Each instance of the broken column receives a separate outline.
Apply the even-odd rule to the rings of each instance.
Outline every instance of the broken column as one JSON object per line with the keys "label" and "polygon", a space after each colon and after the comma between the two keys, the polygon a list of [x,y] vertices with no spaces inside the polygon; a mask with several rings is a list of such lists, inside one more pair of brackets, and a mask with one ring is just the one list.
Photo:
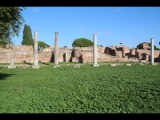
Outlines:
{"label": "broken column", "polygon": [[96,34],[93,34],[93,40],[94,44],[93,49],[93,65],[94,67],[99,66],[97,63],[97,38]]}
{"label": "broken column", "polygon": [[14,58],[10,58],[10,66],[9,64],[8,68],[16,68],[16,66],[14,64]]}
{"label": "broken column", "polygon": [[38,31],[34,31],[34,66],[33,64],[32,68],[39,68],[38,61]]}
{"label": "broken column", "polygon": [[55,37],[54,50],[54,67],[53,65],[54,68],[59,66],[58,63],[58,56],[59,58],[58,53],[59,52],[58,48],[59,50],[58,43],[59,32],[55,32]]}
{"label": "broken column", "polygon": [[150,52],[151,56],[150,54],[151,58],[150,57],[151,60],[151,64],[154,64],[154,39],[153,38],[149,39],[151,40],[151,54]]}

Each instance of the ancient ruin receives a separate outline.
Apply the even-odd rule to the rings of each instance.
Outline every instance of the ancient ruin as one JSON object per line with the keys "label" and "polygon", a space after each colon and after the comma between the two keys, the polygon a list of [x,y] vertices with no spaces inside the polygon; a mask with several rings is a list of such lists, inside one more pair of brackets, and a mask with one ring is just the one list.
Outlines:
{"label": "ancient ruin", "polygon": [[[111,61],[136,62],[140,61],[145,62],[151,62],[151,48],[148,44],[147,42],[144,42],[141,48],[130,48],[124,45],[113,46],[107,47],[101,46],[97,46],[97,62],[103,62],[107,61],[107,62]],[[93,46],[89,47],[79,47],[69,48],[66,46],[62,48],[58,47],[59,48],[58,53],[58,61],[61,62],[76,62],[80,63],[93,62]],[[23,62],[34,63],[34,51],[32,46],[22,45],[13,45],[11,49],[7,49],[1,48],[0,51],[0,63],[10,63],[10,55],[12,55],[14,59],[14,63]],[[38,61],[43,62],[54,62],[54,46],[50,46],[52,47],[44,48],[42,51],[38,52]],[[160,62],[160,50],[154,50],[154,62]]]}

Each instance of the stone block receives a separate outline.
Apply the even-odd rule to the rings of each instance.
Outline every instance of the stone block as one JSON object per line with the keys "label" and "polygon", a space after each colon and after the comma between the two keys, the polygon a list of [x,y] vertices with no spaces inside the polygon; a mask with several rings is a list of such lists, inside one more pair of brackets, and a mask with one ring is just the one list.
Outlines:
{"label": "stone block", "polygon": [[151,65],[158,65],[155,63],[151,63]]}
{"label": "stone block", "polygon": [[33,65],[32,68],[36,68],[39,69],[39,65],[35,65],[37,66]]}
{"label": "stone block", "polygon": [[93,67],[99,67],[99,64],[93,64]]}
{"label": "stone block", "polygon": [[145,60],[140,60],[140,62],[144,62],[143,63],[147,61]]}
{"label": "stone block", "polygon": [[79,64],[75,64],[74,67],[75,68],[80,68],[80,65]]}
{"label": "stone block", "polygon": [[8,68],[16,68],[16,66],[14,65],[9,65]]}
{"label": "stone block", "polygon": [[116,66],[116,64],[110,64],[110,66]]}
{"label": "stone block", "polygon": [[131,66],[131,64],[126,64],[126,66]]}
{"label": "stone block", "polygon": [[53,69],[54,68],[60,67],[60,65],[53,65]]}

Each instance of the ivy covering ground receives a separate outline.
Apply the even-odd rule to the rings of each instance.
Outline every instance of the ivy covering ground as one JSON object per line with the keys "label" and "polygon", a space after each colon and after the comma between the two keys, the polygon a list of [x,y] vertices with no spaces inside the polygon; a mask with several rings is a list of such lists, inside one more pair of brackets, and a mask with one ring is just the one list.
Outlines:
{"label": "ivy covering ground", "polygon": [[51,67],[45,67],[38,69],[26,68],[24,69],[20,68],[12,69],[4,68],[0,68],[0,113],[160,113],[160,65],[147,65],[117,66],[113,67],[104,65],[99,67],[94,67],[87,65],[83,65],[79,68],[73,68],[73,66],[69,65],[56,68]]}

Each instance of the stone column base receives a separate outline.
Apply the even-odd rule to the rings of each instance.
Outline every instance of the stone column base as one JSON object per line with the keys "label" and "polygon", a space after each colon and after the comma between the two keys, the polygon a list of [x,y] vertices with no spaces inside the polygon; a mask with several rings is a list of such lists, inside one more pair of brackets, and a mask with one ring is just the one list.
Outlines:
{"label": "stone column base", "polygon": [[116,64],[110,64],[110,66],[116,66]]}
{"label": "stone column base", "polygon": [[17,67],[13,65],[9,65],[8,68],[15,68]]}
{"label": "stone column base", "polygon": [[126,66],[131,66],[131,64],[126,64]]}
{"label": "stone column base", "polygon": [[99,64],[93,64],[93,67],[99,67]]}
{"label": "stone column base", "polygon": [[53,69],[54,68],[60,67],[60,65],[53,65]]}
{"label": "stone column base", "polygon": [[79,64],[75,64],[74,67],[75,68],[80,68],[80,65]]}
{"label": "stone column base", "polygon": [[32,68],[39,68],[39,65],[33,65]]}

